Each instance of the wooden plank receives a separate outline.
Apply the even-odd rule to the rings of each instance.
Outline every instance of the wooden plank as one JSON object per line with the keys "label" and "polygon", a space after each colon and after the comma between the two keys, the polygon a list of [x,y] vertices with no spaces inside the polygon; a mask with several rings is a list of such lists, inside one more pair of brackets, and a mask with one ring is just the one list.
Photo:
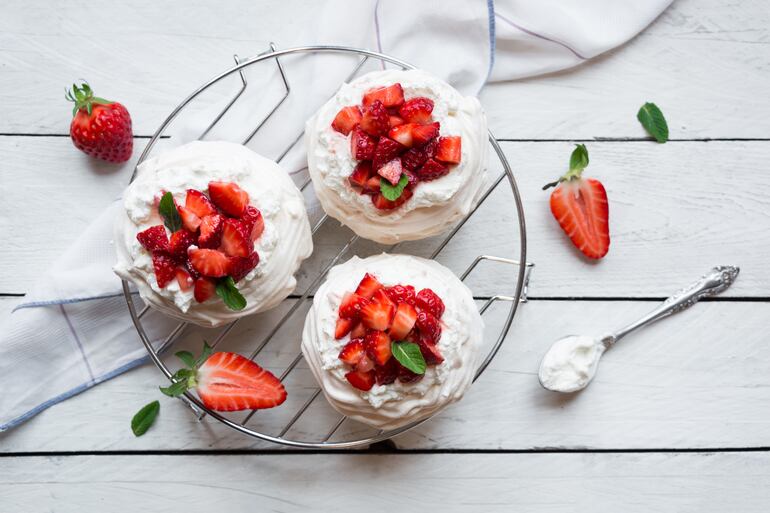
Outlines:
{"label": "wooden plank", "polygon": [[[522,305],[508,337],[496,359],[463,400],[423,426],[394,440],[400,449],[442,449],[527,450],[543,448],[576,449],[626,449],[745,447],[766,446],[770,417],[764,405],[770,401],[770,382],[766,370],[770,364],[770,350],[760,326],[770,316],[770,303],[744,302],[704,303],[628,337],[606,354],[595,382],[579,396],[562,396],[540,389],[535,375],[539,361],[551,342],[569,333],[598,334],[632,321],[651,309],[656,303],[636,301],[537,301]],[[184,404],[162,396],[156,389],[163,381],[159,372],[149,364],[49,409],[19,428],[0,435],[0,452],[61,451],[239,449],[283,449],[279,446],[250,439],[208,418],[199,423]],[[290,398],[283,407],[257,414],[247,425],[275,435],[313,391],[315,384],[303,361],[286,382]],[[299,351],[297,338],[304,316],[299,312],[256,359],[279,375]],[[249,354],[275,322],[278,312],[244,321],[220,349]],[[288,436],[316,440],[339,419],[321,396]],[[163,409],[156,425],[144,436],[136,439],[129,430],[130,417],[152,399],[160,399]],[[495,338],[506,309],[500,304],[485,315],[487,345]],[[212,331],[192,331],[175,347],[198,351],[204,338],[214,340]],[[353,422],[347,423],[339,435],[372,433]],[[243,413],[230,417],[241,421]],[[179,364],[168,358],[172,368]]]}
{"label": "wooden plank", "polygon": [[[89,79],[100,94],[124,102],[132,112],[136,134],[151,134],[175,105],[201,83],[230,66],[233,52],[249,57],[264,50],[272,38],[283,48],[321,41],[316,21],[324,17],[324,7],[292,1],[277,0],[257,7],[247,0],[232,1],[215,9],[203,1],[177,1],[161,5],[147,0],[110,8],[110,17],[121,22],[82,29],[81,20],[103,16],[103,6],[80,0],[70,2],[70,7],[50,17],[50,5],[43,1],[8,4],[0,21],[0,64],[3,70],[0,110],[0,133],[68,133],[69,111],[57,91],[81,76]],[[647,100],[657,101],[668,117],[673,138],[766,137],[770,127],[770,106],[761,100],[768,86],[770,14],[763,1],[679,0],[641,35],[628,44],[577,69],[540,78],[490,85],[482,96],[494,132],[501,138],[548,139],[608,137],[641,137],[645,135],[635,118],[636,110]],[[350,43],[342,33],[335,44]]]}
{"label": "wooden plank", "polygon": [[[770,154],[770,142],[686,142],[661,145],[645,142],[598,142],[589,144],[591,163],[588,172],[604,181],[610,198],[612,244],[609,255],[599,263],[586,263],[571,245],[548,211],[548,195],[540,186],[564,173],[572,146],[565,142],[531,143],[503,143],[503,147],[515,171],[524,204],[528,238],[528,260],[536,263],[529,292],[534,296],[665,297],[717,264],[733,264],[743,267],[739,281],[724,295],[766,297],[770,286],[770,276],[765,271],[765,256],[770,248],[770,217],[763,197],[755,192],[770,188],[770,176],[761,172]],[[0,254],[0,264],[5,271],[0,277],[0,293],[24,293],[40,269],[50,264],[107,204],[119,196],[131,173],[131,164],[117,167],[94,163],[73,149],[66,138],[38,137],[0,137],[0,151],[8,164],[0,183],[0,193],[5,200],[0,220],[7,250]],[[480,252],[518,258],[518,227],[510,191],[504,182],[439,257],[441,261],[460,274]],[[316,238],[315,254],[300,272],[300,290],[307,286],[351,235],[347,229],[337,229],[338,223],[330,221]],[[472,276],[469,283],[478,296],[514,292],[516,268],[484,263]],[[403,245],[401,251],[428,256],[436,244],[436,239]],[[360,241],[350,253],[364,255],[382,251],[382,247]],[[18,212],[24,212],[24,223],[18,222]],[[494,173],[500,173],[499,165],[492,168]]]}
{"label": "wooden plank", "polygon": [[447,512],[475,510],[504,513],[515,509],[542,512],[563,512],[579,510],[645,512],[765,512],[770,495],[768,484],[769,453],[732,453],[652,454],[441,454],[383,455],[317,454],[310,455],[112,456],[18,457],[6,459],[0,467],[0,496],[6,513],[54,510],[61,513],[99,510],[165,512],[183,505],[186,512],[209,512],[227,505],[227,511],[335,511],[342,512],[434,509]]}

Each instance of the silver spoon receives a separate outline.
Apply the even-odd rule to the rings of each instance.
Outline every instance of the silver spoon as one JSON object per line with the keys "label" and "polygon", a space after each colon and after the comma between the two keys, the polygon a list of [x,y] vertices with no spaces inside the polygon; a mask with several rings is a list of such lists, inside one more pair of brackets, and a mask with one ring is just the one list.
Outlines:
{"label": "silver spoon", "polygon": [[605,351],[630,332],[685,309],[693,305],[702,298],[713,296],[726,290],[735,280],[739,272],[739,268],[734,266],[717,266],[696,282],[667,299],[656,308],[640,319],[613,333],[597,338],[586,336],[570,335],[557,340],[545,355],[539,367],[538,376],[541,385],[548,390],[567,393],[579,391],[586,387],[594,377],[601,357]]}

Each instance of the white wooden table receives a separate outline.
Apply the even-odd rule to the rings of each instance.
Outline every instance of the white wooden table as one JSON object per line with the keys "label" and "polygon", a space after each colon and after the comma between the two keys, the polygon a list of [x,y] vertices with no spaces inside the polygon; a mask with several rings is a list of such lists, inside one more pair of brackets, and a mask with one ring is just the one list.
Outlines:
{"label": "white wooden table", "polygon": [[[215,511],[335,509],[340,512],[389,507],[454,511],[473,504],[484,511],[767,511],[770,498],[770,340],[766,329],[770,311],[770,199],[770,9],[764,0],[679,0],[647,30],[627,45],[580,68],[546,77],[487,87],[481,98],[519,180],[528,224],[529,259],[537,264],[531,280],[530,302],[522,306],[500,354],[462,402],[416,430],[369,451],[322,453],[291,451],[251,440],[208,420],[199,423],[181,402],[162,398],[162,413],[156,425],[143,438],[133,438],[128,423],[136,409],[157,396],[158,370],[142,367],[52,408],[0,438],[0,511]],[[311,20],[281,17],[281,10],[247,1],[211,4],[196,1],[136,2],[109,5],[72,0],[65,7],[42,1],[8,3],[0,17],[0,224],[4,249],[0,254],[0,307],[5,315],[19,300],[38,270],[49,263],[127,183],[133,164],[118,167],[97,163],[75,151],[68,138],[69,108],[62,99],[62,87],[83,75],[105,96],[125,102],[133,116],[138,148],[185,93],[229,64],[232,54],[254,55],[272,39],[285,46],[274,26],[299,29]],[[538,388],[535,367],[549,342],[567,333],[594,333],[631,320],[717,263],[741,266],[741,277],[726,294],[632,336],[608,354],[595,384],[574,399],[559,398]],[[578,258],[550,216],[541,185],[562,173],[574,141],[587,142],[591,157],[590,174],[603,179],[611,201],[612,248],[606,260],[593,266]],[[514,221],[506,195],[496,193],[478,214],[475,227],[442,257],[461,269],[481,244],[499,254],[512,253]],[[637,108],[647,100],[657,102],[669,120],[672,140],[664,146],[649,142],[635,118]],[[499,277],[489,271],[473,285],[479,297],[492,292]]]}

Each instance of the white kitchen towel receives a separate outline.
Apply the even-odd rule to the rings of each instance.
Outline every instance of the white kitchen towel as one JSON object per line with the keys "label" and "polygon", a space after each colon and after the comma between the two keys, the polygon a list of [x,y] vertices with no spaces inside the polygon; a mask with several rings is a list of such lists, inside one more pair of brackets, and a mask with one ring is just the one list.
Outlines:
{"label": "white kitchen towel", "polygon": [[[672,0],[496,0],[413,0],[350,1],[312,2],[302,8],[315,10],[317,23],[300,33],[286,35],[279,29],[269,37],[282,48],[315,44],[360,46],[393,55],[442,77],[466,94],[476,94],[486,82],[509,80],[570,68],[628,41],[658,16]],[[118,200],[102,213],[59,259],[50,266],[11,315],[4,320],[0,343],[0,391],[0,431],[10,429],[46,408],[146,361],[145,351],[127,313],[119,279],[111,271],[115,258],[111,241],[113,220],[122,207]],[[154,312],[145,324],[152,327],[151,339],[158,339],[176,323]],[[194,121],[175,132],[177,143],[197,136],[200,128]],[[300,165],[305,156],[299,150],[283,163],[289,171]],[[299,83],[312,83],[319,71],[311,70],[292,75]],[[260,16],[276,16],[276,28],[288,11],[276,8],[275,13],[261,11]],[[288,106],[276,123],[292,120],[292,106]],[[324,74],[337,81],[337,75],[324,68]],[[297,107],[294,116],[303,115]]]}

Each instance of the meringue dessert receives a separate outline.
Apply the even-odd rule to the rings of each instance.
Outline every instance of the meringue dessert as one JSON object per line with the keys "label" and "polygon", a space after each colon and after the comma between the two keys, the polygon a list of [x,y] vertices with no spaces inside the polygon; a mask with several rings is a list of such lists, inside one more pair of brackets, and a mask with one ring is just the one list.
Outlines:
{"label": "meringue dessert", "polygon": [[478,202],[488,184],[488,135],[486,117],[477,98],[463,96],[447,83],[421,70],[386,70],[369,73],[343,86],[306,124],[306,143],[309,170],[317,197],[326,213],[365,238],[384,244],[421,239],[444,232],[469,213]]}
{"label": "meringue dessert", "polygon": [[356,257],[331,269],[326,282],[319,288],[306,318],[302,338],[302,353],[330,404],[343,415],[381,429],[395,429],[426,418],[461,398],[470,385],[480,361],[480,346],[483,339],[483,323],[470,291],[451,271],[434,261],[406,255],[381,254],[363,259]]}
{"label": "meringue dessert", "polygon": [[312,251],[312,239],[303,197],[286,172],[276,163],[239,144],[224,142],[197,142],[186,144],[144,162],[138,166],[136,178],[125,191],[123,199],[125,214],[117,217],[114,237],[117,254],[116,274],[134,284],[143,300],[167,315],[203,326],[215,327],[249,314],[265,311],[279,304],[296,286],[295,272]]}

